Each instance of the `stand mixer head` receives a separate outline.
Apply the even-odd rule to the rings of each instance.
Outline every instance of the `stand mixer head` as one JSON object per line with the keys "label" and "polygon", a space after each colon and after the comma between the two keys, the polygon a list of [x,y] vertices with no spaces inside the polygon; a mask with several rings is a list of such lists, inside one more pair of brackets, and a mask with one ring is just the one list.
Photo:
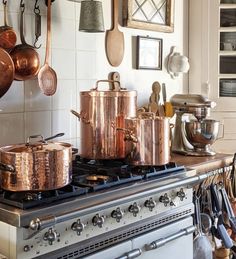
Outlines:
{"label": "stand mixer head", "polygon": [[[176,114],[176,120],[173,138],[172,143],[172,151],[178,153],[195,156],[215,155],[215,152],[211,150],[211,146],[216,139],[218,134],[219,126],[219,122],[214,120],[209,120],[205,118],[210,115],[210,109],[215,107],[216,103],[211,101],[207,98],[201,95],[191,94],[186,95],[184,94],[177,94],[172,97],[170,101],[173,107]],[[193,120],[188,120],[191,116],[196,118]],[[185,118],[187,114],[187,121]]]}

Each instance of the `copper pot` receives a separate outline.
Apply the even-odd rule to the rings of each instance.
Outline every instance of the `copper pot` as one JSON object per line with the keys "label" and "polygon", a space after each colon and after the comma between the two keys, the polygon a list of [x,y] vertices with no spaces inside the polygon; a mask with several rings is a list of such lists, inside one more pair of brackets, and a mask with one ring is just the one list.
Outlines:
{"label": "copper pot", "polygon": [[119,83],[118,81],[106,80],[101,80],[96,82],[96,87],[88,91],[84,91],[80,93],[80,102],[81,112],[79,114],[74,111],[71,112],[78,117],[81,121],[81,157],[92,159],[119,159],[125,157],[125,150],[124,133],[116,131],[116,127],[124,127],[125,118],[136,116],[137,100],[137,95],[136,91],[129,91],[119,86],[117,90],[112,88],[106,91],[98,91],[98,84],[102,82]]}
{"label": "copper pot", "polygon": [[6,190],[13,191],[43,191],[57,189],[63,187],[71,182],[72,162],[72,149],[70,144],[59,142],[45,142],[42,137],[42,141],[38,141],[34,143],[31,142],[32,138],[40,136],[32,136],[28,138],[27,143],[7,146],[0,148],[1,161],[0,165],[2,182],[1,183],[1,187]]}
{"label": "copper pot", "polygon": [[164,117],[156,117],[154,113],[149,112],[145,112],[139,114],[137,118],[129,118],[125,119],[125,129],[120,129],[126,132],[125,136],[126,146],[126,154],[129,164],[138,165],[164,165],[170,162],[170,143],[169,139],[170,135],[170,130],[169,119]]}

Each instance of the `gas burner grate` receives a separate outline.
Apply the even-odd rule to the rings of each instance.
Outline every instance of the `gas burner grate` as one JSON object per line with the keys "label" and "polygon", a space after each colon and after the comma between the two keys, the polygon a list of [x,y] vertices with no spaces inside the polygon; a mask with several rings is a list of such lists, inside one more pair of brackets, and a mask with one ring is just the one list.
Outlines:
{"label": "gas burner grate", "polygon": [[[91,192],[93,192],[113,187],[128,183],[134,182],[142,180],[142,176],[138,175],[134,175],[130,174],[122,177],[122,174],[121,176],[109,174],[97,175],[87,174],[89,175],[78,175],[74,177],[74,183],[79,185],[80,186],[88,187]],[[91,177],[97,178],[97,180],[93,180],[87,179]],[[103,179],[107,176],[106,180]]]}
{"label": "gas burner grate", "polygon": [[37,206],[41,206],[46,204],[50,204],[54,202],[59,202],[64,199],[84,194],[88,192],[88,188],[84,187],[80,187],[72,185],[68,185],[64,187],[56,190],[45,191],[39,192],[19,192],[3,191],[1,195],[0,196],[0,202],[9,205],[22,209],[27,209],[32,208]]}
{"label": "gas burner grate", "polygon": [[158,166],[135,166],[130,169],[131,171],[136,173],[142,175],[144,179],[147,179],[153,177],[158,177],[165,176],[168,174],[181,172],[185,171],[185,167],[184,166],[180,166],[173,162],[171,162],[166,165]]}

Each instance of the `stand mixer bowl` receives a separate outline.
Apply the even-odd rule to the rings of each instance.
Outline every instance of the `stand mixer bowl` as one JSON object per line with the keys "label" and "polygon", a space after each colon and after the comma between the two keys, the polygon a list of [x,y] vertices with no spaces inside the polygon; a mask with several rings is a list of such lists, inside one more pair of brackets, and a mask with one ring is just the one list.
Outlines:
{"label": "stand mixer bowl", "polygon": [[219,125],[220,125],[219,121],[209,119],[205,119],[200,121],[194,120],[188,121],[190,122],[185,122],[185,126],[186,138],[195,149],[207,149],[214,143],[217,138],[219,130]]}

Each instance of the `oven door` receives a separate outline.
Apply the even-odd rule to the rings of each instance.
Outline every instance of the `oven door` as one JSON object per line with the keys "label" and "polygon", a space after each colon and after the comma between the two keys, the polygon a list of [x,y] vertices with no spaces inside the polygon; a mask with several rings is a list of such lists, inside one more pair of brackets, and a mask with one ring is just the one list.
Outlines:
{"label": "oven door", "polygon": [[83,257],[85,259],[113,259],[117,257],[121,256],[128,251],[132,250],[132,243],[131,241],[128,241],[121,243],[112,247],[101,251],[89,256]]}
{"label": "oven door", "polygon": [[193,233],[195,229],[193,222],[192,217],[188,217],[186,218],[167,225],[156,230],[152,231],[148,233],[132,239],[132,250],[123,254],[123,255],[119,257],[114,257],[117,259],[127,259],[131,258],[150,259],[158,258],[159,259],[189,259],[193,258]]}

